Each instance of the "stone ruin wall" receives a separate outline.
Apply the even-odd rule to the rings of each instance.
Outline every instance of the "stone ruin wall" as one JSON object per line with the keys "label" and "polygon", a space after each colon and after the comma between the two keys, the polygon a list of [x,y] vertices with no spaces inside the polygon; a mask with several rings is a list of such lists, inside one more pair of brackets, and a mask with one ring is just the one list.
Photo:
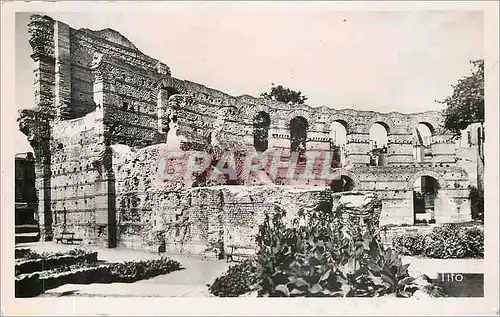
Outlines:
{"label": "stone ruin wall", "polygon": [[[211,144],[227,149],[253,148],[253,117],[262,110],[270,115],[269,149],[284,150],[285,159],[290,147],[289,122],[299,115],[308,121],[307,149],[330,151],[330,127],[333,122],[341,122],[347,130],[346,154],[350,169],[337,171],[353,179],[357,190],[376,190],[383,199],[381,223],[413,223],[411,181],[420,175],[434,176],[441,185],[441,213],[435,215],[438,222],[470,220],[467,173],[457,165],[456,144],[441,127],[442,114],[438,111],[410,114],[363,111],[286,104],[245,95],[234,97],[199,84],[172,77],[168,66],[144,54],[118,32],[109,29],[98,31],[75,29],[51,18],[33,15],[30,27],[34,63],[35,106],[54,114],[49,135],[44,135],[51,145],[49,161],[39,172],[39,195],[42,213],[52,213],[51,217],[39,217],[51,221],[56,235],[63,230],[71,230],[91,243],[156,249],[154,232],[167,229],[168,241],[176,241],[171,249],[193,248],[199,251],[215,240],[221,230],[232,230],[234,235],[223,233],[223,238],[250,236],[259,218],[249,211],[251,204],[243,198],[232,200],[232,189],[212,188],[186,189],[156,182],[158,146],[165,142],[169,126],[168,114],[172,111],[177,114],[180,135],[184,138],[186,149],[199,149]],[[369,167],[369,129],[375,123],[382,123],[388,131],[387,167]],[[420,121],[431,125],[434,131],[431,147],[433,158],[420,163],[413,161],[412,130]],[[272,187],[267,194],[273,197],[283,195],[284,189]],[[319,188],[309,188],[311,193],[322,191],[327,184],[318,183]],[[182,234],[189,235],[189,248],[183,244]],[[186,213],[191,224],[186,226]],[[66,216],[66,228],[61,222]],[[265,209],[254,203],[257,209]]]}
{"label": "stone ruin wall", "polygon": [[52,133],[58,137],[51,141],[51,207],[53,235],[59,236],[62,231],[72,231],[94,243],[104,243],[107,239],[107,232],[98,226],[107,226],[108,221],[107,217],[108,207],[107,173],[105,168],[106,152],[103,135],[102,126],[94,124],[99,119],[95,111],[81,118],[63,121],[53,126]]}
{"label": "stone ruin wall", "polygon": [[275,204],[285,207],[290,218],[296,217],[299,208],[310,208],[329,197],[330,191],[325,188],[282,186],[221,186],[186,188],[174,182],[164,181],[157,173],[159,159],[166,148],[165,144],[160,144],[141,149],[136,151],[128,147],[120,145],[113,145],[113,167],[116,178],[117,224],[117,245],[135,249],[158,250],[160,234],[166,239],[168,252],[176,252],[213,255],[214,248],[219,247],[221,242],[226,246],[233,244],[252,245],[259,226],[263,219],[265,210],[272,210]]}

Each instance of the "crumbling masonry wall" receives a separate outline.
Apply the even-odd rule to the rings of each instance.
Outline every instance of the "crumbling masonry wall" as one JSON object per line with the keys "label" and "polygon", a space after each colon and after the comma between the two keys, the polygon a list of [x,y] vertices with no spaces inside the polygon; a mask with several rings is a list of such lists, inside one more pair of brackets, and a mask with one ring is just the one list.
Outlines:
{"label": "crumbling masonry wall", "polygon": [[[430,176],[436,179],[440,186],[436,207],[436,222],[456,222],[470,220],[470,204],[468,198],[469,177],[457,157],[457,145],[442,127],[443,116],[440,111],[406,114],[396,112],[386,113],[287,104],[246,95],[235,97],[199,84],[173,77],[167,65],[143,53],[122,35],[111,29],[98,30],[76,29],[46,16],[33,15],[29,27],[34,64],[35,110],[23,119],[23,131],[32,143],[37,157],[37,183],[42,236],[50,237],[66,230],[87,241],[112,247],[118,245],[136,248],[154,249],[162,236],[171,250],[199,253],[216,246],[222,237],[242,242],[252,238],[262,210],[269,207],[269,199],[289,197],[281,202],[312,203],[322,199],[318,193],[326,190],[330,183],[311,180],[307,185],[316,186],[297,194],[275,185],[305,185],[277,177],[268,188],[252,194],[252,188],[225,188],[221,187],[189,188],[191,182],[184,183],[166,182],[158,178],[158,164],[170,127],[172,114],[177,118],[177,133],[184,151],[205,149],[232,150],[254,150],[253,121],[257,114],[264,112],[269,116],[268,151],[281,151],[284,161],[290,158],[290,121],[298,116],[308,121],[306,152],[312,150],[329,151],[331,123],[338,122],[345,127],[347,134],[346,154],[347,168],[335,172],[353,179],[355,190],[376,191],[383,201],[381,223],[413,224],[413,183],[419,176]],[[385,126],[388,135],[387,166],[369,167],[370,158],[369,129],[375,122]],[[425,123],[433,133],[430,148],[432,155],[417,163],[413,157],[413,128],[420,123]],[[221,185],[220,180],[207,185]]]}

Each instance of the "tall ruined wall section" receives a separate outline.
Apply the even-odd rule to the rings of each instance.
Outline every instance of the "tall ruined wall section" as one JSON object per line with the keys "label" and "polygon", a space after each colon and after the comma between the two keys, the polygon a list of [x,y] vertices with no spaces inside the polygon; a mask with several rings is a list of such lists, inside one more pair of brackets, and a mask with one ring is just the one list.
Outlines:
{"label": "tall ruined wall section", "polygon": [[102,126],[94,124],[101,119],[97,111],[80,118],[56,122],[52,128],[53,139],[51,143],[52,158],[51,163],[51,210],[53,217],[53,234],[59,237],[61,232],[73,232],[79,237],[91,243],[107,245],[107,231],[101,227],[107,228],[108,201],[107,178],[105,166],[106,154]]}
{"label": "tall ruined wall section", "polygon": [[[65,230],[70,230],[86,240],[111,246],[115,245],[115,183],[112,165],[110,144],[121,143],[137,148],[164,141],[160,137],[165,134],[159,127],[161,121],[157,109],[157,93],[156,86],[159,78],[170,74],[167,66],[143,54],[131,43],[117,32],[109,29],[98,31],[83,29],[76,30],[63,23],[46,16],[33,15],[29,25],[30,43],[33,49],[35,96],[35,116],[33,125],[47,124],[46,133],[33,136],[36,155],[43,161],[37,168],[37,187],[39,192],[42,235],[49,238]],[[31,126],[32,134],[41,128]],[[40,115],[49,118],[44,121],[39,120]]]}

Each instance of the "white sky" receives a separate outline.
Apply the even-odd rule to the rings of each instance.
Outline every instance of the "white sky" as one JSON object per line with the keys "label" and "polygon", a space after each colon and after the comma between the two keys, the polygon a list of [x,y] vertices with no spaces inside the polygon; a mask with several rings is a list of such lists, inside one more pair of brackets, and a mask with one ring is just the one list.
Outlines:
{"label": "white sky", "polygon": [[[313,106],[325,105],[337,108],[352,108],[362,110],[412,112],[443,108],[434,100],[442,100],[452,92],[451,87],[462,76],[468,74],[471,68],[468,60],[483,58],[483,14],[475,11],[429,11],[391,12],[335,11],[303,4],[299,6],[292,3],[275,3],[271,6],[254,2],[241,4],[219,3],[190,6],[188,11],[177,4],[167,11],[126,13],[99,12],[87,13],[49,13],[52,17],[76,28],[84,27],[94,29],[113,28],[129,39],[143,52],[168,64],[175,77],[200,83],[233,95],[249,94],[257,96],[271,87],[271,83],[280,84],[303,92],[308,98],[307,103]],[[16,21],[16,103],[18,109],[31,107],[33,94],[32,81],[31,49],[28,43],[27,25],[29,14],[18,14]],[[23,135],[16,133],[16,152],[31,151]]]}

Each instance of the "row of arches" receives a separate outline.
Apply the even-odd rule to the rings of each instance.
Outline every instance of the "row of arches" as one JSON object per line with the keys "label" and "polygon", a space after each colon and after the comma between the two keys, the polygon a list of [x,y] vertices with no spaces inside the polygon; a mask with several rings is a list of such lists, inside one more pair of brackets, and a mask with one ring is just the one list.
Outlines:
{"label": "row of arches", "polygon": [[[371,158],[370,165],[375,166],[384,166],[385,163],[384,156],[387,152],[388,138],[390,133],[389,126],[383,122],[375,122],[371,127],[369,131],[370,156]],[[426,156],[431,156],[430,147],[434,133],[434,129],[430,123],[420,122],[414,128],[412,141],[414,148],[414,157],[416,161],[424,161]],[[254,146],[257,151],[262,152],[268,149],[269,143],[269,131],[271,124],[270,115],[264,111],[260,111],[253,117],[253,128]],[[342,120],[335,120],[330,127],[330,148],[340,160],[339,167],[343,166],[346,156],[345,147],[347,143],[347,123]],[[289,124],[290,132],[290,150],[302,153],[306,151],[307,134],[309,123],[303,116],[296,116],[290,120]]]}

